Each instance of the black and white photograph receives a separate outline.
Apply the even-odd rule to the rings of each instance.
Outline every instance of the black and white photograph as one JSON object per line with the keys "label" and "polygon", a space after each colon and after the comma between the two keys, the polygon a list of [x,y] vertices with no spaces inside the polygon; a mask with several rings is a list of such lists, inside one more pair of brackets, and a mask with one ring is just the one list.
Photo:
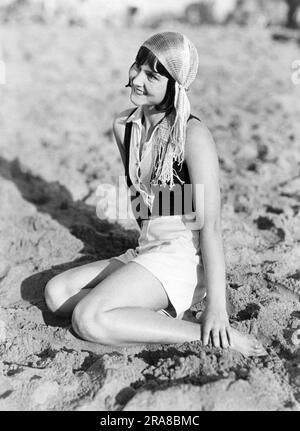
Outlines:
{"label": "black and white photograph", "polygon": [[257,412],[300,411],[300,0],[0,0],[0,412],[98,412],[98,427],[133,428],[138,425],[133,412],[148,412],[143,426],[200,426],[202,412]]}

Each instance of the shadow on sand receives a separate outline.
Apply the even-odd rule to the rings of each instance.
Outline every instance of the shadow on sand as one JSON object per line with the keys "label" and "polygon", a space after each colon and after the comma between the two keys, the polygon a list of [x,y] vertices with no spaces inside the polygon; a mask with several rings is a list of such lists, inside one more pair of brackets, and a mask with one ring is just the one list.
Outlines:
{"label": "shadow on sand", "polygon": [[23,299],[40,308],[43,313],[44,319],[46,324],[57,326],[61,323],[64,327],[69,320],[55,316],[47,310],[44,300],[43,289],[49,279],[67,269],[98,260],[111,258],[120,254],[129,249],[137,246],[138,230],[126,230],[117,223],[111,223],[105,220],[101,220],[97,217],[95,207],[87,204],[80,200],[74,201],[68,189],[57,181],[49,183],[39,176],[34,175],[16,159],[9,161],[0,156],[0,175],[7,180],[12,181],[16,186],[25,200],[35,205],[39,212],[46,213],[68,229],[72,235],[81,240],[84,248],[79,252],[83,255],[78,259],[55,266],[49,269],[35,274],[23,280],[21,287],[21,295]]}

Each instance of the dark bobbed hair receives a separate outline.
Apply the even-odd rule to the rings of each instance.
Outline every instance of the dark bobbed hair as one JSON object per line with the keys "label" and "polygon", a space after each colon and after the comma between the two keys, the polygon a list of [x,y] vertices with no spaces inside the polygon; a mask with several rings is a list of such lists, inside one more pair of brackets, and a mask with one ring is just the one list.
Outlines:
{"label": "dark bobbed hair", "polygon": [[[175,81],[173,77],[169,73],[166,69],[159,61],[155,55],[147,47],[141,46],[136,56],[135,63],[139,66],[147,64],[153,72],[159,73],[159,74],[168,78],[166,93],[164,98],[161,103],[155,106],[158,111],[165,112],[167,116],[174,108],[175,86]],[[127,86],[131,86],[131,79],[127,85]]]}

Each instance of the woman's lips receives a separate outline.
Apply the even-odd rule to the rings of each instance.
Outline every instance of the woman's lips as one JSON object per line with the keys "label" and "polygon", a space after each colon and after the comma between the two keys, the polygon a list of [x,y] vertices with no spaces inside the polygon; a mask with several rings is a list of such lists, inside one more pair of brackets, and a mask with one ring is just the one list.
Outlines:
{"label": "woman's lips", "polygon": [[145,95],[146,93],[140,90],[135,88],[134,90],[137,95]]}

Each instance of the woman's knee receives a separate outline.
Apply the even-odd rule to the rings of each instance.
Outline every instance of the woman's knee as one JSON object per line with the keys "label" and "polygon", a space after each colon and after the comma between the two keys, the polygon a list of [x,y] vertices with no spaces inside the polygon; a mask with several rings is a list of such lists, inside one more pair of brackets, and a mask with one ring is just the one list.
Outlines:
{"label": "woman's knee", "polygon": [[60,314],[59,310],[62,304],[64,303],[66,294],[66,284],[63,278],[59,274],[48,281],[45,287],[44,294],[46,304],[49,310],[55,313]]}
{"label": "woman's knee", "polygon": [[92,341],[107,345],[112,345],[112,336],[111,325],[105,311],[100,307],[94,308],[86,306],[83,301],[79,302],[74,309],[72,316],[72,326],[77,335],[84,339],[88,341]]}

